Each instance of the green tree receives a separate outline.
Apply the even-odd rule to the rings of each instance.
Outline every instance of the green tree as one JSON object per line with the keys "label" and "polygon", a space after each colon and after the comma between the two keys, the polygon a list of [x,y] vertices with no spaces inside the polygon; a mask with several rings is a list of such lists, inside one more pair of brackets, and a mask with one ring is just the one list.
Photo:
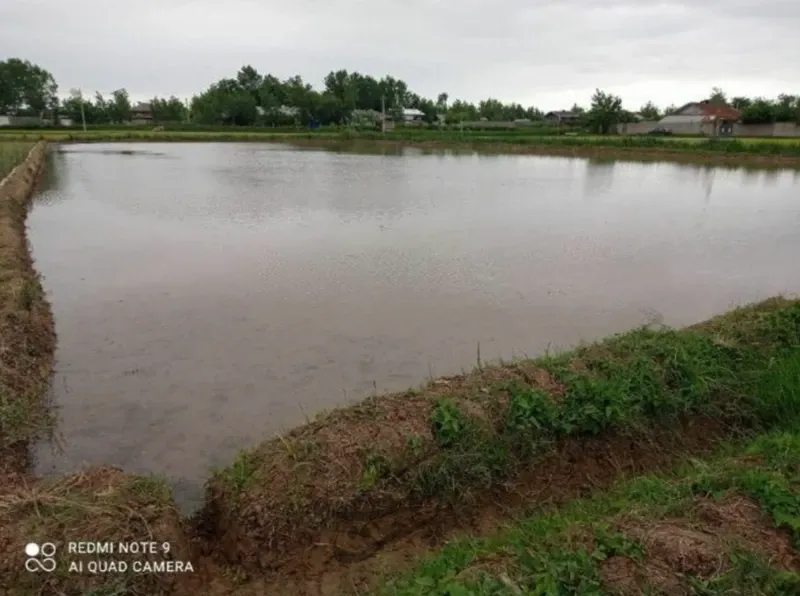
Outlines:
{"label": "green tree", "polygon": [[721,88],[717,87],[713,87],[710,95],[708,99],[709,103],[717,105],[727,105],[727,96]]}
{"label": "green tree", "polygon": [[658,120],[661,118],[661,114],[658,108],[652,101],[648,101],[647,103],[640,108],[639,112],[644,120],[651,121]]}
{"label": "green tree", "polygon": [[777,122],[794,122],[798,120],[798,116],[800,116],[800,96],[782,94],[778,96],[773,108],[776,123]]}
{"label": "green tree", "polygon": [[740,96],[736,96],[731,99],[731,106],[739,110],[742,110],[748,107],[752,102],[750,98]]}
{"label": "green tree", "polygon": [[742,122],[745,124],[770,124],[775,122],[775,112],[773,104],[769,100],[762,98],[757,98],[749,103],[749,105],[742,110]]}
{"label": "green tree", "polygon": [[256,69],[249,65],[246,65],[241,68],[237,74],[236,80],[240,88],[252,96],[257,106],[260,105],[260,90],[263,80],[263,78]]}
{"label": "green tree", "polygon": [[608,134],[614,131],[616,126],[620,121],[622,114],[622,101],[620,97],[597,89],[592,97],[590,110],[587,114],[587,121],[592,131],[598,134]]}
{"label": "green tree", "polygon": [[91,111],[92,113],[92,123],[105,124],[110,123],[109,105],[107,101],[100,92],[95,92],[95,100],[93,103]]}
{"label": "green tree", "polygon": [[438,95],[436,103],[437,110],[443,113],[447,113],[447,108],[449,96],[446,92],[443,92]]}
{"label": "green tree", "polygon": [[112,99],[107,103],[108,118],[111,123],[118,123],[129,122],[131,119],[131,106],[128,93],[125,89],[120,89],[112,92]]}
{"label": "green tree", "polygon": [[150,102],[153,113],[154,121],[161,123],[172,122],[182,122],[186,120],[187,114],[187,109],[183,102],[176,97],[172,96],[167,99],[162,99],[157,97],[153,98]]}
{"label": "green tree", "polygon": [[0,61],[0,113],[42,116],[47,110],[54,114],[58,107],[57,84],[49,72],[30,61],[17,58],[9,58],[4,61]]}

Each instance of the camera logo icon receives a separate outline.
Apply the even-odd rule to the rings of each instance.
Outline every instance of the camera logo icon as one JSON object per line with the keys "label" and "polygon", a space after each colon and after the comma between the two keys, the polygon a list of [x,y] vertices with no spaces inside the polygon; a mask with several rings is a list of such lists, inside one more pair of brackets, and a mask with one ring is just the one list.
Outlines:
{"label": "camera logo icon", "polygon": [[40,545],[36,543],[28,543],[25,547],[25,553],[28,557],[25,563],[26,570],[30,572],[37,572],[41,571],[47,573],[53,572],[57,565],[54,557],[56,552],[56,547],[54,543],[45,542]]}

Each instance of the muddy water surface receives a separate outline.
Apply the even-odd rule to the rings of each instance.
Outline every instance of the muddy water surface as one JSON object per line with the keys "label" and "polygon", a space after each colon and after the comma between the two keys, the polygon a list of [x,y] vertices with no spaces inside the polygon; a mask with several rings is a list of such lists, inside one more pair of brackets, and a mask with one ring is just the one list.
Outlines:
{"label": "muddy water surface", "polygon": [[156,472],[173,478],[181,505],[189,509],[200,500],[209,466],[229,464],[236,451],[297,424],[321,409],[335,407],[370,392],[398,390],[421,383],[429,376],[455,373],[474,364],[479,341],[483,359],[540,353],[654,321],[683,326],[741,303],[800,289],[800,174],[789,171],[743,171],[681,165],[602,162],[582,159],[419,152],[409,149],[388,152],[302,150],[262,144],[67,145],[53,156],[48,181],[28,218],[33,252],[55,312],[59,341],[53,398],[61,413],[62,452],[43,444],[38,451],[39,473],[72,471],[87,463],[112,463],[133,472]]}

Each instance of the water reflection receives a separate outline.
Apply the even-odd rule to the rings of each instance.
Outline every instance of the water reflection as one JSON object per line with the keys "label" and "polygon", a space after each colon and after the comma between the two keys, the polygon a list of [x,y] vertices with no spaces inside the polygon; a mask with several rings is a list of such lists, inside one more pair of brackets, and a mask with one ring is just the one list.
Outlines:
{"label": "water reflection", "polygon": [[602,195],[609,192],[613,188],[614,172],[617,162],[614,160],[591,158],[586,161],[586,171],[584,179],[584,197],[592,197]]}

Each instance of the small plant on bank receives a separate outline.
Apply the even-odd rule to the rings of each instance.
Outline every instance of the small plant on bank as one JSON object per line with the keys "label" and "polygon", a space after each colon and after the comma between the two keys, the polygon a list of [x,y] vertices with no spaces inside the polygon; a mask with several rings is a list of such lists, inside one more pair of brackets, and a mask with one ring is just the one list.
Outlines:
{"label": "small plant on bank", "polygon": [[238,454],[232,465],[224,470],[223,473],[234,494],[238,495],[254,480],[258,467],[259,460],[252,452],[245,450],[241,450]]}
{"label": "small plant on bank", "polygon": [[444,448],[451,447],[463,441],[469,425],[465,415],[452,399],[445,398],[436,401],[431,414],[430,419],[433,435],[439,446]]}
{"label": "small plant on bank", "polygon": [[365,491],[372,489],[381,478],[385,477],[391,473],[391,464],[384,454],[374,453],[369,453],[365,459],[364,471],[360,483],[360,488]]}
{"label": "small plant on bank", "polygon": [[422,454],[423,450],[423,439],[420,435],[413,433],[406,436],[407,446],[407,450],[411,457],[416,458]]}

